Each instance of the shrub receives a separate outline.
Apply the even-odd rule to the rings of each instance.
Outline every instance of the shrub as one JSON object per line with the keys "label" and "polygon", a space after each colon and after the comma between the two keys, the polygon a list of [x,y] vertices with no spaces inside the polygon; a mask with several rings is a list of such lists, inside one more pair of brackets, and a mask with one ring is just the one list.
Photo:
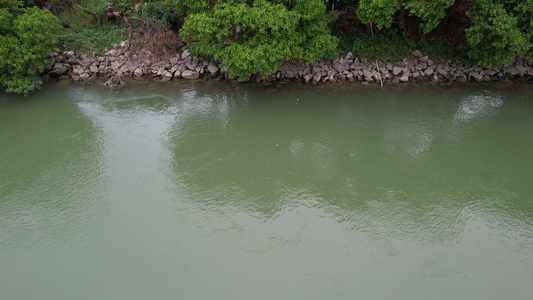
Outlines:
{"label": "shrub", "polygon": [[51,61],[48,57],[49,53],[53,52],[53,48],[57,41],[57,35],[62,28],[58,20],[48,11],[44,11],[36,7],[24,8],[22,1],[12,0],[0,0],[0,84],[4,86],[7,92],[23,93],[26,94],[40,87],[42,83],[38,76]]}

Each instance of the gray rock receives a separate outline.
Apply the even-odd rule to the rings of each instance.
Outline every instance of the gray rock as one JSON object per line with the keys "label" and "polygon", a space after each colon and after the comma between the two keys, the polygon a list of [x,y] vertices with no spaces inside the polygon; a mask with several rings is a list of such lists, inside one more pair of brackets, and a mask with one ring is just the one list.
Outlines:
{"label": "gray rock", "polygon": [[176,65],[178,63],[179,57],[174,57],[170,58],[169,62],[171,63],[169,64]]}
{"label": "gray rock", "polygon": [[179,68],[179,66],[177,65],[176,65],[172,66],[172,68],[170,69],[170,73],[174,74]]}
{"label": "gray rock", "polygon": [[312,79],[312,83],[315,84],[319,82],[321,78],[321,73],[315,73]]}
{"label": "gray rock", "polygon": [[180,70],[176,70],[174,73],[174,78],[181,78],[181,76],[182,72]]}
{"label": "gray rock", "polygon": [[229,69],[230,69],[230,66],[228,65],[224,66],[223,66],[220,72],[222,74],[227,74]]}
{"label": "gray rock", "polygon": [[427,56],[423,56],[419,58],[419,61],[422,63],[427,63],[429,61],[429,57]]}
{"label": "gray rock", "polygon": [[345,57],[346,60],[350,60],[353,59],[353,54],[351,51],[347,53]]}
{"label": "gray rock", "polygon": [[352,73],[348,73],[347,75],[346,73],[346,79],[350,82],[355,82],[355,81],[354,77]]}
{"label": "gray rock", "polygon": [[424,55],[418,50],[416,50],[412,52],[412,55],[416,58],[420,58]]}
{"label": "gray rock", "polygon": [[303,78],[304,82],[307,84],[312,80],[313,76],[313,74],[309,74],[311,73],[304,75]]}
{"label": "gray rock", "polygon": [[471,72],[473,73],[469,73],[469,74],[471,77],[472,78],[477,82],[482,82],[484,81],[483,76],[483,74],[475,72]]}
{"label": "gray rock", "polygon": [[515,67],[518,71],[518,76],[524,76],[525,73],[526,75],[527,69],[527,68],[520,64],[516,64],[518,65],[515,65]]}
{"label": "gray rock", "polygon": [[66,57],[62,55],[57,55],[59,56],[55,57],[55,61],[59,63],[62,63],[66,61]]}
{"label": "gray rock", "polygon": [[76,53],[72,50],[68,51],[64,53],[67,58],[73,57],[75,54]]}
{"label": "gray rock", "polygon": [[144,70],[143,72],[142,68],[139,67],[134,70],[134,74],[136,77],[140,77],[144,75]]}
{"label": "gray rock", "polygon": [[168,78],[172,78],[173,76],[173,74],[169,71],[167,71],[165,70],[162,75],[163,77]]}
{"label": "gray rock", "polygon": [[424,73],[426,76],[430,76],[434,73],[434,69],[432,68],[429,68],[425,69]]}
{"label": "gray rock", "polygon": [[441,75],[445,77],[448,76],[448,72],[443,68],[439,66],[436,68],[436,72]]}
{"label": "gray rock", "polygon": [[97,73],[98,71],[98,66],[95,65],[97,64],[92,64],[90,67],[90,72],[93,73]]}
{"label": "gray rock", "polygon": [[189,51],[187,50],[186,50],[181,54],[181,58],[184,59],[188,58],[190,55]]}
{"label": "gray rock", "polygon": [[67,60],[69,64],[73,65],[78,64],[78,59],[74,56],[69,56]]}
{"label": "gray rock", "polygon": [[332,66],[337,72],[342,73],[346,68],[347,67],[342,64],[342,63],[338,61],[334,61],[332,65]]}
{"label": "gray rock", "polygon": [[515,67],[511,65],[509,66],[508,67],[505,72],[506,74],[512,76],[516,76],[520,74],[520,71]]}
{"label": "gray rock", "polygon": [[49,73],[50,74],[58,77],[64,75],[68,72],[68,70],[67,66],[61,63],[55,63],[52,69]]}
{"label": "gray rock", "polygon": [[392,72],[394,73],[392,74],[396,76],[399,75],[403,70],[403,68],[396,66],[394,66]]}
{"label": "gray rock", "polygon": [[80,74],[84,73],[84,68],[81,66],[77,65],[73,67],[72,72],[75,75],[82,75]]}
{"label": "gray rock", "polygon": [[199,78],[200,74],[200,73],[194,71],[188,70],[186,70],[181,74],[183,78],[192,80],[197,79]]}

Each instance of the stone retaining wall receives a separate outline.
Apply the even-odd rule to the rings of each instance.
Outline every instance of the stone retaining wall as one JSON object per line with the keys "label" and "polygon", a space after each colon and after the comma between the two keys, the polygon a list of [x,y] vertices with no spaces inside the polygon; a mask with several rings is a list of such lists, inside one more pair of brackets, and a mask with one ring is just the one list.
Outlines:
{"label": "stone retaining wall", "polygon": [[[525,60],[520,56],[515,59],[512,64],[506,64],[500,68],[488,68],[450,60],[442,63],[437,63],[417,50],[412,53],[412,58],[407,58],[400,62],[390,63],[380,63],[356,57],[350,52],[344,57],[312,63],[295,63],[291,61],[282,64],[279,71],[264,79],[260,74],[252,74],[249,79],[257,82],[288,81],[303,81],[310,84],[319,84],[329,82],[358,82],[364,85],[373,84],[417,82],[451,83],[482,82],[501,80],[533,80],[533,62]],[[182,79],[216,78],[221,79],[228,78],[228,66],[222,66],[215,62],[204,60],[191,56],[187,49],[176,55],[166,55],[154,60],[154,55],[145,50],[140,54],[127,55],[116,49],[107,52],[101,56],[81,54],[78,58],[73,51],[58,52],[52,54],[53,64],[45,71],[49,76],[76,81],[89,82],[102,78],[144,77],[143,76],[159,77],[163,80]]]}

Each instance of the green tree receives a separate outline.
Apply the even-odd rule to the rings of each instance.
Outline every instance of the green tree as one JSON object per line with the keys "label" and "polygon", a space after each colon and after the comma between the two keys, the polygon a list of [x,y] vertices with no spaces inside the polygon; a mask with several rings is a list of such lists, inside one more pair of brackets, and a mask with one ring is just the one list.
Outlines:
{"label": "green tree", "polygon": [[7,92],[23,93],[26,94],[40,87],[42,83],[38,76],[50,62],[48,54],[52,52],[57,39],[57,35],[62,28],[58,20],[48,11],[44,11],[36,7],[32,7],[24,8],[24,1],[10,0],[0,0],[0,84],[4,86]]}
{"label": "green tree", "polygon": [[[325,13],[325,4],[320,0],[308,0],[274,1],[280,3],[274,3],[263,0],[255,0],[252,5],[237,2],[216,4],[212,9],[199,13],[191,14],[187,17],[180,33],[184,40],[190,40],[189,45],[193,55],[212,57],[231,67],[228,73],[242,81],[248,80],[250,73],[259,72],[264,76],[277,71],[280,61],[292,59],[314,61],[335,56],[338,40],[329,34],[328,24],[331,20],[330,16]],[[241,33],[237,34],[235,28],[240,28]]]}
{"label": "green tree", "polygon": [[522,52],[528,53],[531,58],[532,38],[531,17],[533,10],[533,5],[532,1],[512,1],[484,0],[476,0],[471,11],[468,12],[472,22],[472,26],[466,29],[467,39],[469,47],[468,55],[478,63],[490,66],[500,66],[504,63],[510,63],[515,56]]}
{"label": "green tree", "polygon": [[419,25],[425,35],[435,29],[446,15],[447,9],[454,4],[455,0],[434,0],[430,1],[424,0],[411,0],[404,5],[409,10],[410,14],[417,16],[421,22]]}
{"label": "green tree", "polygon": [[366,23],[371,23],[379,29],[386,28],[390,28],[397,10],[399,10],[400,6],[400,2],[397,0],[360,0],[359,5],[356,11],[357,16],[361,22]]}

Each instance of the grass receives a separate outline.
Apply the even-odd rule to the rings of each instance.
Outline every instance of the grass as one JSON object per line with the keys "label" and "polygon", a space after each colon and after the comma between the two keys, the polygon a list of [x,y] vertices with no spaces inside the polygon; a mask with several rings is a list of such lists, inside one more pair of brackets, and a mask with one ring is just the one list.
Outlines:
{"label": "grass", "polygon": [[395,29],[389,29],[372,36],[365,33],[359,33],[352,35],[348,38],[342,38],[340,42],[340,48],[342,52],[352,51],[355,56],[361,57],[365,57],[371,60],[376,60],[384,62],[388,61],[393,62],[400,61],[405,58],[410,56],[413,51],[418,49],[425,55],[429,56],[436,60],[444,60],[458,57],[453,48],[453,43],[436,38],[424,36],[418,41],[412,41],[403,33]]}
{"label": "grass", "polygon": [[[106,7],[110,2],[106,0],[71,0],[68,7],[58,13],[58,17],[66,28],[63,33],[59,36],[60,47],[66,50],[73,50],[77,52],[92,52],[101,53],[106,49],[110,49],[114,46],[127,39],[128,34],[125,24],[120,20],[110,20],[105,17],[104,12]],[[94,14],[87,13],[86,11],[94,12]]]}

